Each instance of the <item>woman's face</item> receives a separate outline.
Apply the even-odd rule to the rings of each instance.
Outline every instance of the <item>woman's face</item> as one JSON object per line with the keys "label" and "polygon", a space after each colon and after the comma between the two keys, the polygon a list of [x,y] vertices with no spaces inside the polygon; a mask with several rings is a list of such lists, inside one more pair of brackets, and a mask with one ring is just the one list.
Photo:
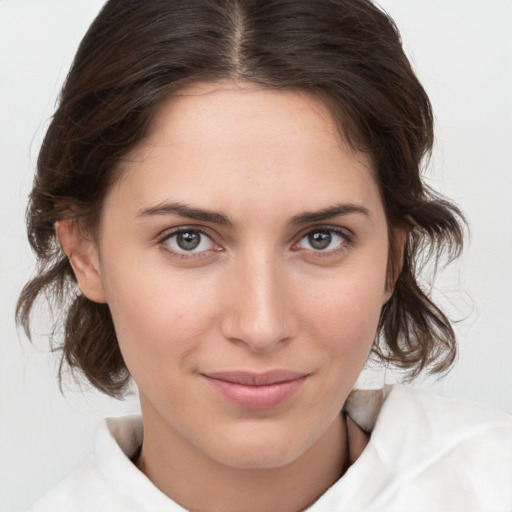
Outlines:
{"label": "woman's face", "polygon": [[105,301],[109,304],[124,360],[139,388],[146,429],[163,431],[219,463],[241,468],[279,467],[298,458],[323,438],[336,419],[370,352],[382,306],[390,294],[385,285],[388,262],[388,232],[382,202],[367,159],[345,147],[325,106],[306,94],[222,83],[192,87],[161,106],[149,136],[125,160],[122,179],[113,186],[104,205],[96,263]]}

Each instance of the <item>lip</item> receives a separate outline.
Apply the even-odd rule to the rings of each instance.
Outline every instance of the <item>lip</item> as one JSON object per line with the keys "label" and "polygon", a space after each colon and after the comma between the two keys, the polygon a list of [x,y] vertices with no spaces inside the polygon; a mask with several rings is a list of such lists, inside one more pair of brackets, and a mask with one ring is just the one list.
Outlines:
{"label": "lip", "polygon": [[297,392],[308,376],[307,374],[286,370],[274,370],[263,373],[258,373],[239,371],[213,372],[202,375],[211,387],[229,401],[240,407],[248,409],[269,409],[277,406],[284,402]]}

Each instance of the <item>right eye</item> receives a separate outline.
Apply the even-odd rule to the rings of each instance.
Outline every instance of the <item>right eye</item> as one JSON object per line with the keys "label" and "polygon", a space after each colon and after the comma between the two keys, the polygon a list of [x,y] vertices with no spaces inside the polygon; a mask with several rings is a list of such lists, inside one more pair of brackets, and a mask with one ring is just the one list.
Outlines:
{"label": "right eye", "polygon": [[215,250],[217,246],[211,239],[210,237],[200,230],[196,229],[191,229],[181,228],[166,235],[159,242],[164,245],[167,250],[178,255],[186,257],[188,253],[193,257],[192,255],[208,251]]}

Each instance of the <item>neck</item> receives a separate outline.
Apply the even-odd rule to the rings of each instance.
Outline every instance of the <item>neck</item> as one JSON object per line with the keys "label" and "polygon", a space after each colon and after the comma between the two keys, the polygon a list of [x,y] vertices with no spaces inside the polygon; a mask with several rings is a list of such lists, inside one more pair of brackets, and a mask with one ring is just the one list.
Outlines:
{"label": "neck", "polygon": [[143,446],[137,465],[159,489],[185,508],[199,512],[233,512],[242,510],[249,512],[274,509],[279,502],[279,510],[285,512],[296,512],[307,508],[338,480],[347,468],[350,457],[347,444],[347,426],[340,413],[318,441],[295,460],[281,467],[260,469],[242,469],[225,465],[209,457],[174,430],[157,422],[148,421],[143,409],[145,429]]}

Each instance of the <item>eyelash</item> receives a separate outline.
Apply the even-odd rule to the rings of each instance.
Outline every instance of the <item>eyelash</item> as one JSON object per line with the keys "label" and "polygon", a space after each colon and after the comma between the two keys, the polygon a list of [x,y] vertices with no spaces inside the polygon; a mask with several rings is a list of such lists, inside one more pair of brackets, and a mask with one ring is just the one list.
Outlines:
{"label": "eyelash", "polygon": [[[186,251],[180,252],[170,248],[168,242],[171,238],[180,234],[189,233],[197,233],[211,240],[214,245],[212,238],[207,232],[200,228],[194,227],[180,227],[166,234],[158,240],[158,243],[165,252],[170,254],[175,258],[186,260],[205,258],[210,257],[212,250],[208,250],[196,252]],[[220,249],[214,249],[213,252],[220,252]]]}
{"label": "eyelash", "polygon": [[[323,258],[336,256],[348,250],[354,243],[353,235],[345,230],[336,227],[326,226],[316,226],[310,229],[299,236],[298,241],[293,243],[292,248],[293,251],[299,251],[304,250],[310,252],[310,256],[316,258]],[[175,258],[186,260],[192,260],[211,257],[211,252],[221,252],[223,248],[205,250],[196,252],[188,251],[179,252],[170,248],[168,243],[171,238],[180,234],[187,233],[196,233],[211,240],[212,244],[216,245],[211,236],[203,229],[196,227],[181,227],[169,232],[168,232],[158,240],[158,244],[165,252],[170,254]],[[302,249],[298,247],[299,243],[311,234],[320,232],[328,233],[339,237],[343,240],[338,248],[327,250]]]}
{"label": "eyelash", "polygon": [[[318,258],[327,258],[337,256],[347,251],[354,243],[353,235],[345,230],[336,227],[326,226],[316,226],[312,229],[309,229],[299,237],[299,240],[293,244],[293,248],[298,246],[300,242],[310,235],[312,234],[321,232],[340,237],[342,240],[339,246],[335,249],[325,250],[303,249],[309,252],[309,257]],[[293,250],[299,251],[302,249],[298,248]]]}

